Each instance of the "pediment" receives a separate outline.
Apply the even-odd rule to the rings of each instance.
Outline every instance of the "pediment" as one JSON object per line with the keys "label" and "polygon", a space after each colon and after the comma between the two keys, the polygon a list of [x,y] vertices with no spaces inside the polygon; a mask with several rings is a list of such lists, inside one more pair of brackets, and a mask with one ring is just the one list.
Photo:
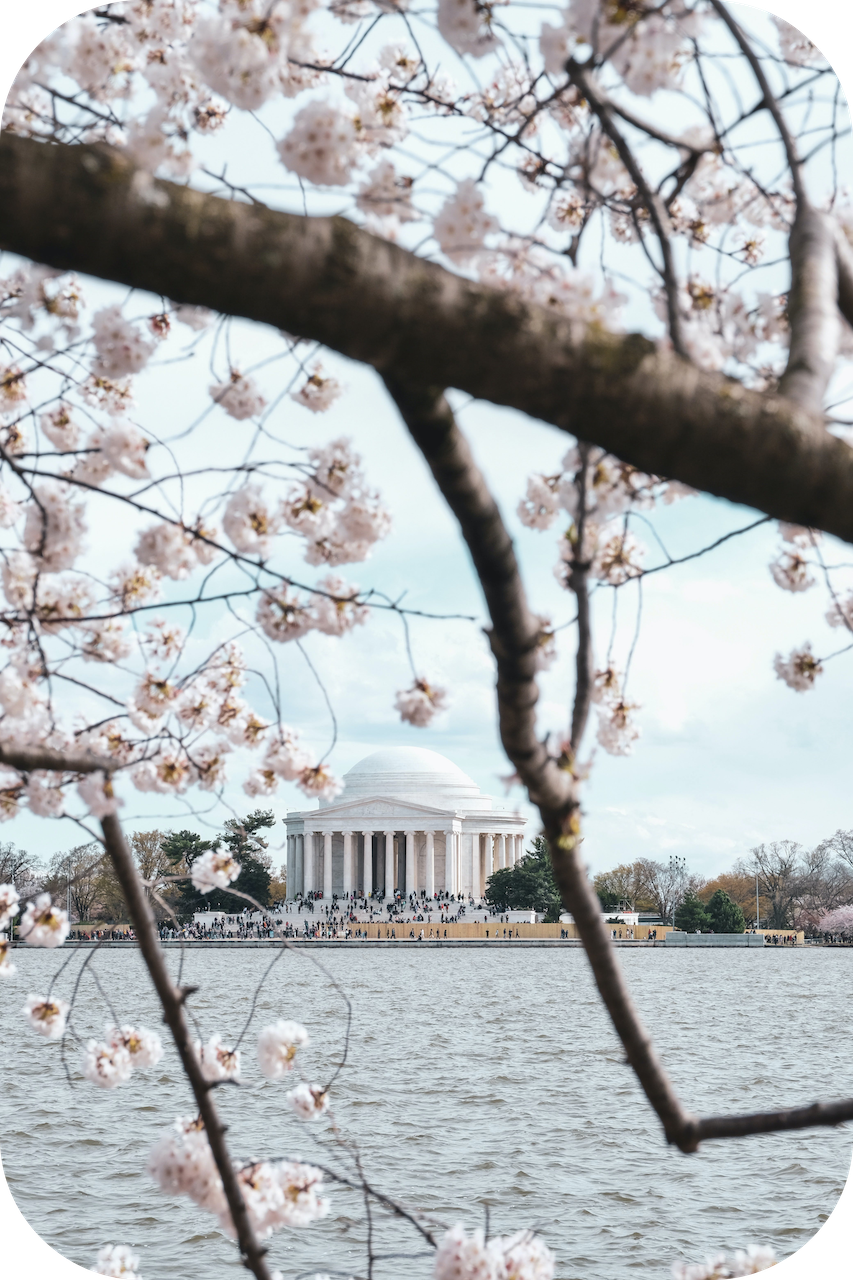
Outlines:
{"label": "pediment", "polygon": [[450,822],[458,816],[455,810],[447,810],[395,798],[377,796],[357,799],[348,802],[328,805],[320,809],[287,815],[291,819],[301,818],[315,828],[328,827],[331,819],[336,823],[349,820],[360,829],[372,829],[370,820],[395,818],[395,830],[403,829],[403,825],[419,819]]}

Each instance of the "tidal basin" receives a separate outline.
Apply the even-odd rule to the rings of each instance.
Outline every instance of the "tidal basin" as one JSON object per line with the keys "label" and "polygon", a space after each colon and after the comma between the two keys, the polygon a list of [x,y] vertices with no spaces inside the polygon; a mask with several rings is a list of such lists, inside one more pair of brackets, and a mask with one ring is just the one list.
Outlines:
{"label": "tidal basin", "polygon": [[[835,1204],[847,1176],[853,1139],[849,1127],[712,1143],[690,1158],[667,1149],[593,989],[585,958],[577,948],[341,949],[312,950],[347,992],[354,1008],[349,1061],[334,1088],[334,1112],[343,1133],[358,1143],[368,1176],[378,1187],[448,1223],[483,1224],[487,1207],[493,1233],[535,1225],[558,1257],[558,1280],[667,1280],[672,1261],[759,1242],[789,1256],[818,1229]],[[67,1055],[73,1087],[66,1084],[58,1047],[32,1034],[19,1011],[29,991],[43,993],[68,950],[59,955],[18,948],[18,975],[0,990],[0,1055],[4,1084],[0,1113],[3,1167],[16,1201],[34,1228],[59,1251],[86,1268],[106,1241],[134,1244],[145,1280],[201,1280],[241,1273],[236,1253],[211,1217],[158,1191],[145,1171],[148,1150],[175,1118],[194,1109],[170,1044],[159,1066],[106,1093],[83,1081],[74,1047]],[[619,951],[635,996],[686,1106],[707,1115],[849,1096],[853,1089],[848,1023],[853,951],[820,948],[703,950],[655,948]],[[344,1005],[307,957],[287,953],[268,976],[243,1047],[243,1087],[217,1093],[236,1157],[290,1156],[340,1167],[339,1154],[325,1129],[307,1128],[283,1105],[284,1087],[261,1079],[255,1054],[256,1031],[279,1016],[304,1021],[312,1037],[303,1068],[307,1079],[327,1080],[344,1044]],[[236,1038],[248,1014],[253,989],[273,957],[270,949],[196,948],[184,952],[182,981],[201,987],[190,1001],[202,1034]],[[364,1272],[363,1220],[354,1194],[332,1187],[330,1216],[305,1231],[285,1231],[270,1240],[270,1261],[286,1278],[319,1271]],[[138,952],[132,947],[101,951],[91,960],[119,1018],[161,1028],[157,1007]],[[429,1277],[431,1265],[412,1235],[393,1227],[384,1238],[387,1247],[418,1256],[379,1263],[376,1277]],[[75,1019],[81,1036],[101,1035],[109,1015],[93,982],[83,976]],[[54,992],[66,999],[89,948],[80,948]],[[170,948],[167,959],[176,972],[181,954]]]}

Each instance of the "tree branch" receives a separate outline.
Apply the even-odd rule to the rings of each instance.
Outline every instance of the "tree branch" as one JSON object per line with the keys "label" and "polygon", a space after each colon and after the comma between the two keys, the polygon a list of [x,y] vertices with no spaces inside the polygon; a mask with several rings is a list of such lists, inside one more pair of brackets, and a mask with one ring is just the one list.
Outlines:
{"label": "tree branch", "polygon": [[6,745],[0,745],[0,764],[4,764],[23,772],[30,772],[40,770],[79,773],[88,773],[102,771],[109,775],[121,767],[116,760],[106,757],[99,757],[82,753],[67,753],[46,747],[10,747]]}
{"label": "tree branch", "polygon": [[203,1077],[200,1065],[193,1048],[183,1009],[183,995],[174,986],[167,970],[153,914],[118,820],[113,814],[102,818],[104,843],[119,881],[142,955],[162,1005],[164,1020],[169,1027],[185,1073],[190,1083],[221,1180],[244,1264],[260,1280],[271,1280],[271,1274],[265,1260],[266,1250],[257,1241],[237,1179],[233,1163],[225,1141],[225,1131],[216,1109],[208,1082]]}
{"label": "tree branch", "polygon": [[0,247],[62,269],[74,269],[229,314],[244,316],[321,342],[347,356],[419,384],[455,387],[483,400],[506,405],[592,441],[645,471],[667,476],[782,519],[821,529],[853,542],[853,455],[847,445],[827,434],[820,419],[782,397],[754,392],[721,375],[702,372],[638,334],[614,335],[592,328],[578,341],[569,317],[459,277],[339,218],[306,218],[217,198],[139,173],[124,155],[107,147],[56,145],[0,134]]}

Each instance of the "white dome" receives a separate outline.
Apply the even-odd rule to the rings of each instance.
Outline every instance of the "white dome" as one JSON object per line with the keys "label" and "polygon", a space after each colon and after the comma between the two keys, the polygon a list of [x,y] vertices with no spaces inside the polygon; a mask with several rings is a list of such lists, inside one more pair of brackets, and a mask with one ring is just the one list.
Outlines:
{"label": "white dome", "polygon": [[449,759],[430,749],[400,746],[377,751],[361,760],[344,775],[344,791],[331,803],[340,804],[372,797],[398,798],[446,810],[483,811],[492,809],[491,798],[482,794],[474,781]]}

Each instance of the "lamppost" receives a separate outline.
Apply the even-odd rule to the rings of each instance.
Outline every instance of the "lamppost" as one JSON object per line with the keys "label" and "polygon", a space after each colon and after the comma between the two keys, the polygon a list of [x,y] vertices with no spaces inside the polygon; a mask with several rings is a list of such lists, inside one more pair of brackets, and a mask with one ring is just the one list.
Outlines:
{"label": "lamppost", "polygon": [[760,925],[759,906],[758,878],[758,876],[756,871],[755,880],[756,902],[756,918],[755,927],[757,931]]}

